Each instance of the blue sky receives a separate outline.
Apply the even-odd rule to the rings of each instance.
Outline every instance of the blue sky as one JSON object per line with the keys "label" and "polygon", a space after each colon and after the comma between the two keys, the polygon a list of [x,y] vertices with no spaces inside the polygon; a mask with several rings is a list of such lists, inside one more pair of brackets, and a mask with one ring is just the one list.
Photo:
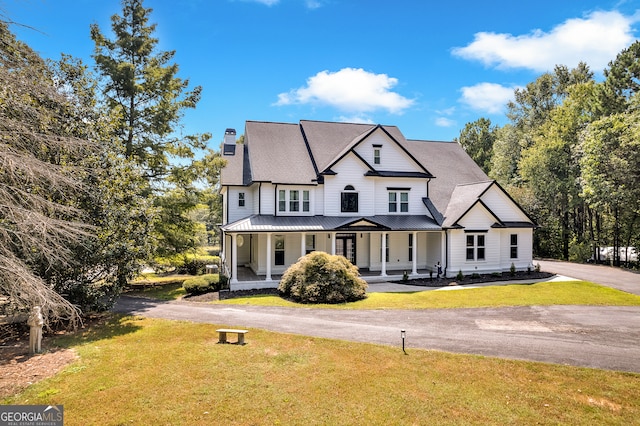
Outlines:
{"label": "blue sky", "polygon": [[[586,62],[599,78],[610,60],[637,38],[640,15],[640,1],[542,0],[532,1],[420,0],[145,0],[145,6],[154,9],[150,20],[158,25],[156,35],[161,50],[176,50],[175,62],[181,66],[179,76],[203,87],[203,97],[197,108],[184,114],[184,133],[210,132],[213,136],[210,146],[216,149],[226,128],[232,127],[243,133],[245,120],[296,122],[302,119],[397,125],[408,139],[452,140],[467,123],[484,116],[500,126],[506,122],[504,105],[512,96],[514,88],[523,86],[560,63],[574,68],[580,60]],[[29,27],[14,25],[11,30],[45,58],[59,59],[62,52],[82,59],[92,65],[93,44],[89,35],[89,24],[96,23],[111,37],[110,16],[121,11],[121,2],[113,0],[0,0],[0,9],[7,19]]]}

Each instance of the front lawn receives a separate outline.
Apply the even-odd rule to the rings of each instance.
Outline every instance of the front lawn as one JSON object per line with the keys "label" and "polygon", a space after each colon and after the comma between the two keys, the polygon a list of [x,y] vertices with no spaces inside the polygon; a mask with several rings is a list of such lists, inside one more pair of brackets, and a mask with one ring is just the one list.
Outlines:
{"label": "front lawn", "polygon": [[335,305],[306,305],[287,301],[276,295],[265,295],[227,299],[214,303],[233,304],[246,304],[266,306],[305,307],[317,307],[337,309],[414,309],[459,308],[548,305],[582,305],[605,306],[640,306],[640,296],[631,294],[585,281],[565,281],[561,282],[544,282],[533,284],[520,284],[470,288],[461,287],[455,290],[435,290],[407,293],[369,293],[367,299],[350,303]]}
{"label": "front lawn", "polygon": [[66,425],[170,424],[175,425],[250,424],[350,425],[358,424],[634,424],[640,416],[640,375],[555,365],[410,349],[405,356],[400,348],[276,333],[251,329],[245,346],[217,344],[216,325],[116,316],[107,323],[75,336],[59,338],[58,345],[77,349],[80,359],[52,378],[33,385],[17,396],[4,400],[3,404],[63,404]]}

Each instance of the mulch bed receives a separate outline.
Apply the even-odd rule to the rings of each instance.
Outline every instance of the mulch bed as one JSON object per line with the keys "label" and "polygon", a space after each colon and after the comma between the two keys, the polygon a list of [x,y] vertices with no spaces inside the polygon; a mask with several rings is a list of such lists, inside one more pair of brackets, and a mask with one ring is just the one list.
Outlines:
{"label": "mulch bed", "polygon": [[404,281],[391,281],[395,283],[431,287],[440,287],[454,285],[464,285],[495,282],[500,281],[533,280],[552,278],[555,274],[546,272],[526,271],[517,271],[514,273],[508,272],[504,272],[500,274],[476,274],[465,276],[461,281],[455,278],[428,278],[412,279]]}

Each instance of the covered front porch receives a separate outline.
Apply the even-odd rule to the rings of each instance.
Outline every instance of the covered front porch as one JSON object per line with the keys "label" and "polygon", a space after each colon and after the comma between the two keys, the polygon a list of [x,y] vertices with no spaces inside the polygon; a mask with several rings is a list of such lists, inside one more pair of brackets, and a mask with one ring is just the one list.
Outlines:
{"label": "covered front porch", "polygon": [[387,216],[364,218],[326,217],[298,217],[254,216],[223,227],[223,243],[222,258],[223,272],[230,277],[230,290],[239,290],[277,287],[281,277],[288,267],[304,255],[313,251],[320,251],[344,256],[359,268],[362,277],[369,282],[377,282],[401,280],[405,274],[411,278],[423,278],[437,275],[436,265],[439,261],[445,271],[445,234],[437,224],[427,217],[419,216]]}
{"label": "covered front porch", "polygon": [[[269,288],[276,288],[278,285],[282,276],[281,274],[272,275],[271,280],[267,280],[265,275],[258,275],[249,267],[242,266],[237,268],[237,281],[230,284],[230,291],[247,290]],[[375,283],[393,281],[399,281],[403,279],[405,270],[395,270],[387,271],[387,276],[381,276],[378,271],[362,270],[361,268],[360,275],[367,283]],[[410,271],[406,271],[410,279],[425,278],[431,278],[436,279],[436,271],[432,268],[427,268],[423,269],[419,269],[416,274],[410,274]]]}

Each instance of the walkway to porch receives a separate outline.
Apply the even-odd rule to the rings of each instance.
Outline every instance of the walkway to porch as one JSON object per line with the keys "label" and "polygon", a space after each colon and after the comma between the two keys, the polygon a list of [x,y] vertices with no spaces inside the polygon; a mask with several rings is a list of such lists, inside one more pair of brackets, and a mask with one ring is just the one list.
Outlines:
{"label": "walkway to porch", "polygon": [[[269,282],[264,275],[257,275],[250,267],[238,266],[237,271],[237,283],[230,283],[230,291],[269,288],[277,288],[282,275],[272,274],[272,278]],[[374,283],[390,281],[398,281],[403,278],[404,270],[388,270],[386,276],[381,276],[379,271],[372,271],[363,268],[359,270],[361,277],[369,283]],[[410,270],[406,271],[411,278],[429,278],[431,271],[427,269],[417,269],[417,275],[412,275]],[[432,277],[435,278],[435,272]]]}

